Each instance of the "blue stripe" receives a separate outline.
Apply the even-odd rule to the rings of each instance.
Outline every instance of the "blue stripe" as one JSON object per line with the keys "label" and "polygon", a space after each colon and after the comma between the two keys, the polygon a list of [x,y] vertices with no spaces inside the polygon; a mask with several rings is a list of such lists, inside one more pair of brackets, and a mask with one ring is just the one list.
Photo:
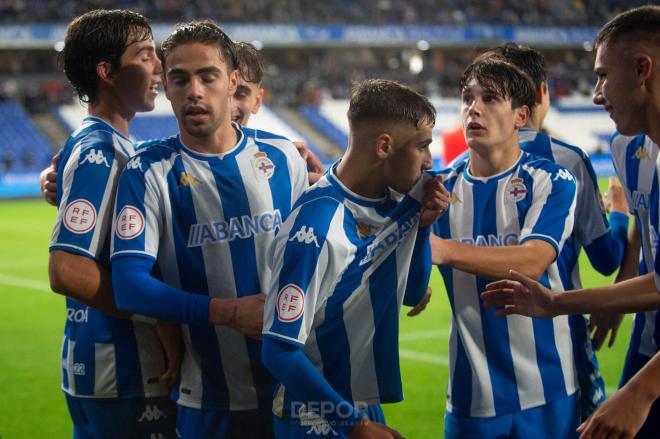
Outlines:
{"label": "blue stripe", "polygon": [[144,393],[142,373],[134,327],[132,322],[127,320],[112,319],[111,325],[113,339],[116,340],[115,345],[116,370],[117,386],[119,397],[126,396],[136,391]]}
{"label": "blue stripe", "polygon": [[260,151],[265,152],[270,160],[272,161],[275,167],[274,173],[269,180],[274,209],[279,209],[284,221],[289,215],[292,208],[291,203],[292,191],[291,176],[288,167],[288,162],[286,154],[279,149],[266,143],[255,141]]}
{"label": "blue stripe", "polygon": [[[495,309],[484,309],[482,302],[478,300],[484,330],[483,334],[484,342],[493,392],[495,412],[498,414],[511,411],[513,407],[518,411],[520,407],[515,378],[515,374],[509,340],[508,320],[494,317]],[[490,234],[497,236],[496,212],[502,208],[496,204],[497,194],[497,180],[493,180],[486,184],[475,184],[472,189],[473,197],[473,237],[475,241],[478,235],[488,236]],[[484,291],[489,280],[480,277],[476,277],[477,292]]]}
{"label": "blue stripe", "polygon": [[470,412],[472,401],[472,366],[465,351],[460,331],[456,327],[457,348],[455,364],[452,374],[451,391],[452,413],[463,416],[471,416]]}
{"label": "blue stripe", "polygon": [[[186,171],[181,156],[177,154],[172,168],[167,175],[168,193],[172,210],[172,229],[177,263],[181,285],[181,289],[188,292],[207,296],[209,289],[205,269],[205,264],[201,247],[188,248],[187,243],[188,236],[191,226],[197,223],[190,185],[179,186],[177,176]],[[202,407],[227,409],[229,405],[229,400],[216,333],[213,326],[203,326],[189,325],[190,338],[193,348],[200,357],[201,365],[203,393],[202,398]],[[182,393],[186,394],[186,389],[181,389]]]}
{"label": "blue stripe", "polygon": [[[232,218],[251,217],[249,198],[235,156],[224,160],[213,158],[210,162],[217,189],[220,196],[225,221],[229,221]],[[256,255],[254,234],[246,238],[230,240],[229,246],[232,262],[232,267],[237,297],[242,297],[261,293],[259,274],[256,262]],[[274,381],[261,362],[261,342],[244,336],[250,362],[253,381],[258,394],[259,405],[262,406],[271,400]],[[277,169],[273,178],[282,171]]]}
{"label": "blue stripe", "polygon": [[560,245],[570,207],[574,200],[576,187],[574,179],[568,180],[561,178],[557,178],[559,168],[547,169],[550,173],[549,177],[551,180],[551,190],[541,211],[536,222],[532,228],[532,233],[549,236],[555,240],[556,244]]}

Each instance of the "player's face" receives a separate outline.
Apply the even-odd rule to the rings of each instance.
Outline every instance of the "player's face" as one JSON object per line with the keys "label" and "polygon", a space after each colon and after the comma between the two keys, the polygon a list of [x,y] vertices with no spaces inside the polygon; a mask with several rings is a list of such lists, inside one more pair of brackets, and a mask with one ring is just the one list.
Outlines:
{"label": "player's face", "polygon": [[248,124],[249,119],[252,114],[255,114],[259,111],[264,91],[259,85],[245,80],[240,76],[239,76],[237,88],[231,99],[231,115],[232,121],[236,122],[244,126]]}
{"label": "player's face", "polygon": [[616,43],[612,45],[606,43],[598,47],[595,62],[594,70],[597,76],[597,82],[594,89],[593,102],[597,105],[602,105],[616,125],[616,129],[623,135],[634,135],[644,131],[640,124],[642,111],[640,89],[637,82],[636,67],[632,61],[630,53],[626,51],[621,43]]}
{"label": "player's face", "polygon": [[112,75],[113,82],[117,90],[118,98],[126,109],[132,112],[141,112],[153,110],[158,92],[158,86],[161,82],[162,66],[156,52],[154,43],[152,39],[141,41],[133,42],[128,45],[120,59],[120,67]]}
{"label": "player's face", "polygon": [[518,129],[526,123],[528,111],[526,105],[518,109],[513,109],[511,99],[506,99],[495,92],[481,86],[473,79],[461,93],[461,116],[465,137],[469,148],[485,148],[489,149],[505,147],[518,144]]}
{"label": "player's face", "polygon": [[391,154],[387,158],[384,164],[384,172],[388,181],[388,186],[400,193],[405,193],[411,189],[414,184],[421,176],[423,171],[432,168],[432,159],[429,147],[432,141],[432,123],[426,123],[416,128],[406,125],[397,125],[390,131],[394,143]]}
{"label": "player's face", "polygon": [[224,123],[229,123],[229,102],[236,89],[238,73],[236,70],[230,71],[219,49],[215,46],[198,43],[191,43],[178,46],[168,54],[166,61],[167,68],[165,86],[166,95],[171,102],[173,110],[179,123],[180,130],[193,137],[208,137],[217,132]]}

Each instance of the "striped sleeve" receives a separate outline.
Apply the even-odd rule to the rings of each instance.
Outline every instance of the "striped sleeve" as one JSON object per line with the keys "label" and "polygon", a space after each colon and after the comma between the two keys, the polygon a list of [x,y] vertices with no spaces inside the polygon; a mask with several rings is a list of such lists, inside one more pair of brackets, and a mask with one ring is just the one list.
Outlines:
{"label": "striped sleeve", "polygon": [[144,158],[141,153],[130,160],[120,178],[118,186],[113,227],[111,257],[115,257],[122,254],[141,255],[155,260],[158,252],[159,240],[163,228],[162,220],[165,216],[163,209],[164,203],[156,182],[158,170],[163,167],[162,162],[150,165]]}
{"label": "striped sleeve", "polygon": [[61,201],[51,239],[50,250],[64,250],[80,254],[97,260],[106,243],[105,239],[111,223],[115,189],[119,173],[127,159],[115,150],[111,133],[96,132],[87,138],[83,138],[79,144],[75,146],[67,161],[60,166],[59,173],[62,183]]}
{"label": "striped sleeve", "polygon": [[546,241],[555,248],[557,255],[561,252],[564,242],[570,235],[573,229],[576,194],[576,185],[574,177],[564,168],[557,166],[548,166],[543,169],[532,169],[528,166],[523,166],[533,177],[533,198],[532,203],[525,217],[525,221],[518,240],[521,244],[530,239],[540,239]]}
{"label": "striped sleeve", "polygon": [[324,305],[332,286],[341,274],[346,256],[342,255],[343,221],[343,210],[337,200],[327,197],[321,197],[299,206],[286,221],[275,239],[271,252],[273,260],[273,276],[268,284],[268,290],[264,313],[264,335],[298,346],[303,346],[313,327],[314,315]]}
{"label": "striped sleeve", "polygon": [[577,200],[575,214],[576,219],[574,227],[576,235],[580,243],[586,247],[595,240],[609,232],[609,225],[605,213],[602,197],[598,188],[596,175],[590,160],[585,153],[571,170],[577,182]]}

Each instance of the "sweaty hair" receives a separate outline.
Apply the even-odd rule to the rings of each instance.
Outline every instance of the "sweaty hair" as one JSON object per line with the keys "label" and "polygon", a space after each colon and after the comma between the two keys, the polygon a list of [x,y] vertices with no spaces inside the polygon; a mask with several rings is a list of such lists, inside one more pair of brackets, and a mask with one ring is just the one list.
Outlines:
{"label": "sweaty hair", "polygon": [[239,67],[234,43],[229,37],[218,25],[213,22],[208,20],[202,21],[193,21],[177,25],[176,29],[166,38],[161,47],[163,56],[163,65],[169,54],[180,45],[198,43],[213,46],[217,46],[230,72]]}
{"label": "sweaty hair", "polygon": [[98,77],[96,71],[97,65],[102,62],[109,62],[113,71],[121,66],[121,58],[128,45],[153,38],[152,31],[146,18],[139,14],[128,10],[93,10],[77,17],[68,25],[64,48],[60,55],[60,61],[68,79],[82,102],[91,103],[96,102],[98,91]]}
{"label": "sweaty hair", "polygon": [[260,85],[263,79],[264,71],[264,64],[263,59],[260,53],[252,44],[244,42],[237,42],[235,46],[241,77],[246,81],[258,85]]}
{"label": "sweaty hair", "polygon": [[361,123],[401,123],[416,127],[428,123],[435,125],[436,110],[427,98],[408,87],[394,81],[379,79],[369,79],[356,84],[352,88],[349,109],[347,113],[349,124],[352,128]]}
{"label": "sweaty hair", "polygon": [[514,65],[529,75],[537,88],[547,80],[545,57],[537,50],[529,47],[523,46],[513,42],[508,42],[506,44],[492,48],[481,54],[477,59],[483,59],[492,56],[498,57]]}
{"label": "sweaty hair", "polygon": [[631,9],[617,15],[602,27],[597,36],[594,43],[594,47],[597,48],[606,43],[614,43],[625,37],[631,37],[637,40],[646,41],[660,47],[660,6],[648,5]]}
{"label": "sweaty hair", "polygon": [[513,109],[526,105],[531,110],[535,104],[536,93],[534,85],[529,75],[524,72],[519,68],[507,61],[494,57],[484,59],[478,58],[469,65],[464,72],[459,84],[459,89],[462,93],[473,79],[482,87],[505,99],[511,99]]}

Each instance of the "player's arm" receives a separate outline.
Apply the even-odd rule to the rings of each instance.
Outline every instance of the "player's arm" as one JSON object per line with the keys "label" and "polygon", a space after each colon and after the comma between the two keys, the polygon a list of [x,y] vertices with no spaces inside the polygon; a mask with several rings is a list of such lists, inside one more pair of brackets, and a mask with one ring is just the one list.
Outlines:
{"label": "player's arm", "polygon": [[131,314],[119,310],[115,303],[112,289],[110,272],[102,266],[95,260],[88,257],[62,250],[54,250],[49,253],[48,271],[51,289],[55,292],[74,299],[83,304],[94,308],[105,313],[116,317],[129,318]]}
{"label": "player's arm", "polygon": [[44,198],[46,202],[54,206],[57,206],[57,170],[60,158],[61,150],[52,157],[51,164],[41,172],[39,179],[39,185]]}
{"label": "player's arm", "polygon": [[292,142],[305,162],[307,167],[308,173],[309,184],[311,185],[315,183],[323,176],[325,170],[320,160],[307,146],[304,142],[296,141]]}
{"label": "player's arm", "polygon": [[613,285],[586,289],[573,290],[564,292],[552,292],[539,283],[522,274],[512,271],[507,279],[490,283],[481,295],[485,308],[506,306],[494,314],[500,316],[512,314],[518,314],[534,317],[547,318],[565,314],[587,314],[593,312],[618,312],[622,313],[651,311],[660,308],[660,295],[657,289],[653,273],[633,278]]}
{"label": "player's arm", "polygon": [[606,437],[632,438],[639,430],[648,416],[651,406],[660,396],[660,353],[656,353],[652,359],[620,389],[602,404],[595,411],[578,429],[581,439],[588,439]]}
{"label": "player's arm", "polygon": [[[584,248],[592,266],[603,275],[610,275],[620,266],[624,253],[629,222],[628,208],[623,189],[614,176],[610,177],[608,190],[606,194],[606,203],[610,211],[608,231],[587,244]],[[576,230],[584,235],[594,228],[592,223],[585,218],[596,216],[601,216],[599,205],[594,202],[588,205],[586,197],[582,197],[580,205],[576,209],[576,216],[578,220],[575,225]],[[581,242],[589,242],[584,238]],[[595,196],[601,197],[596,191]],[[603,221],[607,222],[603,216]],[[586,182],[585,186],[590,183]]]}

